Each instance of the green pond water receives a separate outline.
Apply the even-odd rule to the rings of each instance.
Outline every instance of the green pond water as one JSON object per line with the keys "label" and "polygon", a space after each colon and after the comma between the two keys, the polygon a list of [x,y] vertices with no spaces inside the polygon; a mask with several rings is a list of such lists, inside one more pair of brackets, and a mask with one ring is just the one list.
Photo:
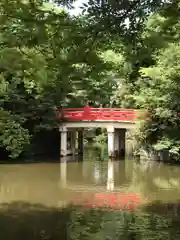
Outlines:
{"label": "green pond water", "polygon": [[[84,161],[73,161],[69,158],[65,162],[49,163],[9,164],[4,164],[0,165],[0,240],[37,240],[41,239],[46,240],[67,240],[74,239],[79,240],[138,239],[180,239],[180,167],[151,162],[139,163],[131,160],[107,161],[97,161],[93,154],[87,154]],[[103,209],[87,209],[69,205],[73,201],[87,195],[88,196],[97,193],[108,193],[113,194],[122,192],[127,193],[129,192],[137,194],[142,199],[148,199],[148,203],[141,206],[135,211],[126,211],[122,209],[111,211]]]}

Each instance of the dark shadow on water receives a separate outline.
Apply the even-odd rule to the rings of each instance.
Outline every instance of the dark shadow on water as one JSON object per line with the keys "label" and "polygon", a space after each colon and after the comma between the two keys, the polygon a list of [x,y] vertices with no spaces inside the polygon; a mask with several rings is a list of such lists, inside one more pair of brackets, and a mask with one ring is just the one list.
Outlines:
{"label": "dark shadow on water", "polygon": [[37,240],[42,239],[46,240],[53,239],[67,239],[67,229],[66,225],[69,220],[72,209],[68,208],[61,210],[53,208],[48,208],[42,205],[31,204],[23,202],[15,202],[11,204],[0,204],[0,239],[5,240]]}
{"label": "dark shadow on water", "polygon": [[89,209],[77,208],[69,206],[63,209],[46,207],[42,205],[35,204],[31,204],[24,202],[14,202],[10,204],[0,204],[0,239],[5,240],[84,240],[106,240],[113,239],[111,240],[129,239],[146,240],[151,239],[155,240],[166,239],[180,239],[180,205],[175,203],[168,205],[156,202],[153,203],[136,212],[114,211],[105,211],[94,209]]}
{"label": "dark shadow on water", "polygon": [[5,161],[1,160],[0,159],[0,164],[7,164],[9,165],[14,164],[12,165],[17,164],[32,164],[47,163],[56,163],[60,162],[60,158],[59,157],[57,158],[41,158],[35,159],[37,158],[31,159],[13,159],[3,160]]}
{"label": "dark shadow on water", "polygon": [[6,164],[10,165],[14,164],[12,165],[19,164],[37,164],[46,163],[50,163],[54,164],[52,163],[58,164],[56,163],[64,162],[66,160],[69,162],[77,162],[81,161],[80,162],[84,160],[83,155],[76,155],[75,157],[69,156],[65,157],[49,158],[42,158],[26,159],[13,159],[3,160],[5,161],[1,160],[0,159],[0,164]]}
{"label": "dark shadow on water", "polygon": [[[155,201],[153,202],[148,205],[146,205],[143,207],[143,211],[147,212],[148,213],[155,213],[163,216],[166,215],[173,215],[171,216],[179,215],[179,221],[180,219],[180,200],[175,201],[177,202],[171,202],[163,203],[160,201]],[[180,228],[180,225],[179,226]]]}

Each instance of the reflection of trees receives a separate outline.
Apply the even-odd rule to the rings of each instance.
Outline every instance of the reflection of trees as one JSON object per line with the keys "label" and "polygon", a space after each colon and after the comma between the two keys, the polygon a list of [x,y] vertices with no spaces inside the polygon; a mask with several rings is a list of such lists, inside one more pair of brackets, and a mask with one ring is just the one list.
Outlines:
{"label": "reflection of trees", "polygon": [[[143,199],[147,198],[150,200],[162,200],[167,201],[176,199],[180,197],[180,192],[179,188],[180,184],[180,168],[176,166],[172,167],[155,162],[150,162],[138,163],[134,161],[123,161],[115,162],[111,160],[107,162],[109,163],[100,161],[88,162],[84,161],[76,164],[70,164],[67,169],[63,164],[62,168],[67,170],[67,179],[70,185],[72,184],[75,188],[80,185],[92,190],[92,188],[101,187],[105,189],[105,185],[107,186],[107,190],[113,190],[122,189],[123,192],[123,186],[127,190],[139,194]],[[65,173],[60,175],[65,177]],[[64,181],[62,177],[61,184]]]}
{"label": "reflection of trees", "polygon": [[0,203],[6,202],[19,201],[19,200],[26,201],[33,203],[42,203],[48,206],[51,205],[57,204],[59,199],[58,186],[59,174],[59,170],[56,163],[54,164],[23,164],[21,165],[17,164],[1,165],[0,182]]}
{"label": "reflection of trees", "polygon": [[110,239],[115,240],[124,239],[128,240],[129,239],[146,240],[150,239],[155,240],[166,239],[180,239],[180,234],[179,229],[180,219],[179,215],[172,214],[172,211],[169,211],[166,205],[154,203],[155,209],[159,207],[163,209],[163,215],[155,211],[153,213],[152,209],[144,209],[144,212],[141,211],[137,212],[104,212],[96,210],[87,210],[83,212],[77,213],[72,214],[71,223],[69,226],[69,239],[92,240],[90,239],[99,240]]}
{"label": "reflection of trees", "polygon": [[129,180],[131,180],[129,187],[131,191],[138,193],[143,197],[147,197],[151,190],[150,190],[152,186],[151,185],[151,175],[149,179],[149,177],[148,172],[150,168],[150,167],[148,164],[148,163],[142,165],[134,161],[126,161],[126,175]]}
{"label": "reflection of trees", "polygon": [[54,208],[49,208],[39,204],[30,204],[26,202],[16,202],[9,204],[0,204],[0,239],[5,240],[19,240],[23,239],[30,240],[42,240],[59,239],[63,240],[67,239],[67,224],[70,220],[72,209],[68,208],[62,210]]}
{"label": "reflection of trees", "polygon": [[179,198],[180,198],[180,188],[179,190],[180,182],[180,168],[176,166],[172,166],[161,164],[163,163],[152,162],[148,161],[143,163],[138,163],[134,161],[128,161],[126,165],[126,173],[128,178],[132,180],[131,186],[130,187],[133,191],[138,192],[143,196],[153,200],[157,199],[166,201],[173,200]]}
{"label": "reflection of trees", "polygon": [[111,161],[106,162],[98,161],[88,162],[90,161],[86,161],[71,163],[66,162],[68,161],[61,162],[60,167],[60,186],[64,187],[68,187],[70,185],[78,185],[76,186],[85,185],[91,187],[95,186],[93,185],[103,186],[105,190],[105,185],[107,185],[108,190],[113,190],[114,182],[114,162],[110,160]]}
{"label": "reflection of trees", "polygon": [[69,240],[104,240],[108,239],[117,240],[121,239],[128,240],[136,239],[141,240],[180,239],[180,233],[179,229],[180,223],[180,209],[177,204],[165,205],[164,204],[155,202],[138,212],[125,212],[121,211],[115,212],[102,211],[94,209],[73,208],[69,206],[63,209],[53,208],[49,208],[42,205],[34,204],[30,204],[26,202],[16,202],[9,204],[0,204],[0,233],[1,239],[10,240],[18,240],[22,239],[31,240],[50,240],[54,239]]}

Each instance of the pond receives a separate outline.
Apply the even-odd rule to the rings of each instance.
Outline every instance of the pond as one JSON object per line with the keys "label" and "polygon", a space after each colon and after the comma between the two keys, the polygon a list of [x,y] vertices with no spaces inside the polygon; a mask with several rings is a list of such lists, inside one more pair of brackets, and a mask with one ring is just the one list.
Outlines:
{"label": "pond", "polygon": [[[57,239],[95,240],[114,239],[180,239],[180,167],[151,162],[138,163],[129,159],[114,161],[109,160],[101,161],[96,160],[91,154],[82,161],[77,161],[70,159],[66,161],[53,163],[6,164],[1,165],[0,170],[0,239],[7,240],[11,239],[15,240],[19,239],[34,240],[44,239],[48,240]],[[109,197],[128,196],[131,194],[131,199],[138,197],[139,201],[133,209],[115,204],[107,203]],[[97,201],[96,196],[101,196],[101,199]],[[104,206],[103,200],[108,204]]]}

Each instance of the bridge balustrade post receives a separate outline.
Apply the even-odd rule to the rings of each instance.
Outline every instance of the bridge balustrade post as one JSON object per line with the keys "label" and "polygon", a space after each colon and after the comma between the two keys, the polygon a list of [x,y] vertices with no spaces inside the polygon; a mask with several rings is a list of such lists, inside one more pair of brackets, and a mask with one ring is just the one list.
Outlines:
{"label": "bridge balustrade post", "polygon": [[64,157],[67,156],[67,128],[65,127],[61,127],[59,128],[60,132],[60,156]]}
{"label": "bridge balustrade post", "polygon": [[115,130],[113,126],[107,128],[108,142],[108,154],[110,158],[111,158],[115,157],[115,140],[114,142],[115,138],[114,140],[115,136]]}

